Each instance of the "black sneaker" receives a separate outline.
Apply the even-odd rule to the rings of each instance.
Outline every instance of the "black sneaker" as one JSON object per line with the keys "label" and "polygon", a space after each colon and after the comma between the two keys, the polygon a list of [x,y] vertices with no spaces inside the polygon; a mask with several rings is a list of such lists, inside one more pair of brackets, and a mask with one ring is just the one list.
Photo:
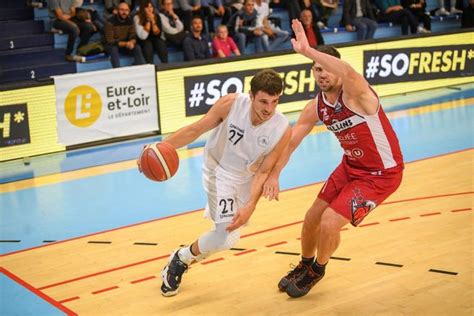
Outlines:
{"label": "black sneaker", "polygon": [[173,296],[178,293],[179,287],[183,273],[187,271],[188,265],[181,261],[178,254],[179,249],[176,249],[170,256],[168,264],[162,269],[161,275],[163,282],[161,286],[161,291],[163,296]]}
{"label": "black sneaker", "polygon": [[315,284],[323,278],[325,273],[319,274],[314,271],[311,266],[306,266],[307,272],[303,276],[303,277],[296,281],[289,284],[286,290],[286,292],[290,297],[295,298],[301,297],[307,294]]}
{"label": "black sneaker", "polygon": [[278,284],[278,287],[280,291],[284,292],[286,291],[289,284],[298,280],[304,276],[304,273],[305,275],[307,271],[307,267],[301,260],[297,266],[292,265],[290,266],[294,269],[292,271],[288,272],[288,274],[282,278]]}

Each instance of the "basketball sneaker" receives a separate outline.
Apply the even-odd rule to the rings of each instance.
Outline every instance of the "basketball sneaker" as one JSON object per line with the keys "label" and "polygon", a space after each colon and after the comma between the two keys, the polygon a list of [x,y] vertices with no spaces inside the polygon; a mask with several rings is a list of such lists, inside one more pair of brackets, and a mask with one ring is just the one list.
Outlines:
{"label": "basketball sneaker", "polygon": [[311,266],[304,266],[308,271],[302,275],[304,276],[295,282],[291,282],[287,287],[286,292],[290,297],[297,298],[306,295],[311,289],[315,284],[323,278],[325,273],[319,274],[315,272]]}
{"label": "basketball sneaker", "polygon": [[284,292],[286,291],[289,284],[298,280],[302,278],[307,271],[307,267],[301,260],[297,266],[292,265],[290,266],[294,269],[293,270],[287,273],[287,275],[282,278],[278,284],[278,287],[280,291]]}
{"label": "basketball sneaker", "polygon": [[168,263],[163,269],[161,273],[161,277],[163,281],[161,287],[161,291],[162,295],[167,297],[176,295],[178,293],[181,280],[183,273],[187,271],[188,265],[183,262],[179,257],[178,253],[179,249],[177,249],[170,255]]}

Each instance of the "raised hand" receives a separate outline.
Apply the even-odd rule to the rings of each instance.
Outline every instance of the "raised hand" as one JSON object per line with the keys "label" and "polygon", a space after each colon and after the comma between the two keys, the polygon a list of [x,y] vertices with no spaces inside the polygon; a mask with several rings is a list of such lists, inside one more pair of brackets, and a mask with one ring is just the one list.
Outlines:
{"label": "raised hand", "polygon": [[292,24],[292,28],[294,32],[296,38],[295,39],[291,39],[291,41],[293,48],[296,52],[301,54],[306,55],[306,51],[310,48],[304,29],[300,21],[296,19],[293,19]]}

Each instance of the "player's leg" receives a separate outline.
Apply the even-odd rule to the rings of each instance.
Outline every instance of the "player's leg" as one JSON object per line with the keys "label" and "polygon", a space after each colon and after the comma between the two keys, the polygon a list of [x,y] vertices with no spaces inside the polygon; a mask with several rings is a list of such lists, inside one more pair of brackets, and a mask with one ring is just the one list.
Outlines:
{"label": "player's leg", "polygon": [[168,263],[162,271],[162,275],[163,283],[161,289],[163,296],[172,296],[177,294],[180,286],[182,275],[187,271],[189,264],[200,261],[209,256],[217,252],[231,248],[240,238],[240,230],[236,230],[230,233],[226,230],[239,206],[243,203],[241,200],[242,195],[245,197],[249,194],[241,194],[239,191],[240,187],[221,180],[214,175],[205,176],[205,181],[204,186],[208,194],[208,202],[206,208],[206,216],[211,217],[215,225],[214,229],[205,233],[200,237],[190,246],[183,247],[175,250],[171,255]]}
{"label": "player's leg", "polygon": [[286,290],[288,295],[295,298],[303,296],[307,294],[315,284],[323,278],[325,274],[325,268],[330,257],[338,247],[340,242],[340,229],[351,221],[337,213],[328,206],[323,212],[320,221],[318,241],[317,256],[315,261],[311,265],[307,266],[307,271],[301,278],[289,284]]}
{"label": "player's leg", "polygon": [[317,197],[313,204],[308,210],[305,217],[302,228],[301,237],[301,241],[302,257],[306,258],[310,258],[314,257],[317,249],[318,249],[321,217],[325,209],[328,207],[329,203]]}
{"label": "player's leg", "polygon": [[320,229],[321,216],[328,206],[331,201],[336,198],[338,194],[344,186],[349,180],[344,165],[340,164],[333,172],[321,189],[316,199],[306,213],[301,234],[301,241],[302,255],[301,260],[296,267],[280,280],[278,286],[281,291],[285,291],[290,283],[295,282],[302,278],[307,271],[309,266],[313,264],[315,257],[316,249],[318,248]]}
{"label": "player's leg", "polygon": [[302,258],[298,265],[280,280],[277,287],[282,291],[286,291],[288,285],[301,277],[307,272],[307,267],[313,263],[315,256],[316,249],[318,248],[318,240],[320,228],[320,224],[321,216],[324,210],[328,205],[328,203],[318,198],[317,198],[308,210],[305,216],[301,234],[301,238]]}
{"label": "player's leg", "polygon": [[340,229],[349,223],[356,227],[376,206],[381,204],[384,200],[396,190],[400,184],[402,177],[402,173],[398,172],[390,173],[390,170],[386,174],[374,175],[368,172],[364,175],[350,176],[354,179],[345,185],[337,196],[323,213],[321,217],[316,261],[312,264],[305,275],[295,282],[289,285],[286,292],[292,297],[298,297],[306,295],[310,290],[325,274],[325,268],[331,256],[339,246],[340,240]]}

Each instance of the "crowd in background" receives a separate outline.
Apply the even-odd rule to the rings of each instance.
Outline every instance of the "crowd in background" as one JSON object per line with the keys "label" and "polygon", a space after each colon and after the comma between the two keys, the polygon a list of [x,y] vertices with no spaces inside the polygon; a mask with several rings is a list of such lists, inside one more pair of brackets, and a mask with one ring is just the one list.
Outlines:
{"label": "crowd in background", "polygon": [[289,21],[295,18],[301,20],[311,46],[323,45],[325,41],[320,31],[327,28],[329,18],[340,4],[343,6],[340,26],[349,32],[356,32],[358,40],[368,40],[373,39],[379,23],[388,22],[401,25],[401,35],[431,32],[431,15],[443,16],[463,13],[462,27],[472,27],[473,21],[474,0],[439,0],[439,7],[432,12],[426,12],[426,0],[344,0],[339,4],[337,0],[129,0],[104,0],[103,15],[92,9],[83,7],[83,0],[47,0],[53,29],[68,34],[65,59],[69,61],[77,61],[81,60],[74,52],[75,42],[79,38],[78,52],[95,48],[88,43],[95,32],[100,34],[102,47],[110,56],[112,67],[120,67],[120,55],[130,55],[134,57],[134,64],[154,63],[155,53],[161,63],[168,63],[168,48],[172,47],[183,52],[185,61],[213,58],[222,58],[246,54],[248,44],[253,43],[256,53],[280,50],[291,37],[290,30],[283,29],[280,19],[272,15],[272,8],[276,6],[287,9]]}

